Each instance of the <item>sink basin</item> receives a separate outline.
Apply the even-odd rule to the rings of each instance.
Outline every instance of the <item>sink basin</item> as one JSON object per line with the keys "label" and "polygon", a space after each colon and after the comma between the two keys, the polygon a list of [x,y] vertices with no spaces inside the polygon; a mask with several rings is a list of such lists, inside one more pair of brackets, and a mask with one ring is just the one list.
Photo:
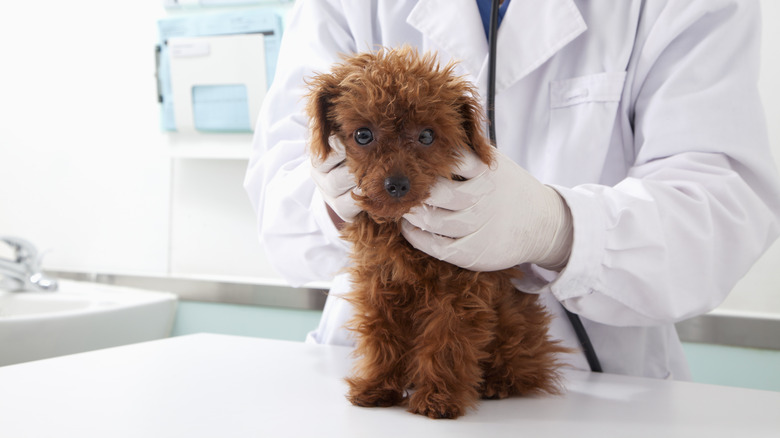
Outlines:
{"label": "sink basin", "polygon": [[59,290],[55,292],[8,292],[0,289],[0,366],[169,337],[172,328],[176,310],[177,298],[173,293],[151,291],[93,283],[67,280],[59,280]]}

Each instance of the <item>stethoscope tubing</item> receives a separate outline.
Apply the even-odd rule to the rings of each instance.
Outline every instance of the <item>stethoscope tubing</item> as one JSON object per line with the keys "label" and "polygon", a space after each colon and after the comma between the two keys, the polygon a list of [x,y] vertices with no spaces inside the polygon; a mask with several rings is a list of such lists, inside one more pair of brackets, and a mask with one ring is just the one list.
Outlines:
{"label": "stethoscope tubing", "polygon": [[[491,144],[497,148],[495,125],[496,64],[497,54],[497,43],[498,21],[500,0],[492,0],[491,7],[489,34],[488,38],[489,42],[489,56],[487,109],[486,110],[488,118],[488,133]],[[564,307],[565,312],[578,339],[591,371],[596,372],[602,372],[602,368],[599,360],[588,334],[582,322],[581,318]]]}

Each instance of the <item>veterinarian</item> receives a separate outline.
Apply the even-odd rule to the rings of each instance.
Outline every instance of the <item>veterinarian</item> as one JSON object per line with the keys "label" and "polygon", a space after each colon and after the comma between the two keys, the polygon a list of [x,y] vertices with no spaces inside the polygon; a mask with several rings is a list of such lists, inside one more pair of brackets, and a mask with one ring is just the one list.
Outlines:
{"label": "veterinarian", "polygon": [[[581,347],[563,308],[579,315],[605,372],[686,380],[690,373],[673,323],[714,309],[778,235],[780,184],[770,151],[758,91],[760,12],[755,1],[642,1],[504,0],[497,44],[495,128],[499,158],[490,169],[466,158],[462,169],[471,179],[440,184],[426,207],[406,215],[405,237],[421,251],[473,270],[493,270],[519,265],[526,274],[518,289],[540,295],[555,319],[549,333],[574,349]],[[312,343],[351,344],[343,326],[352,309],[339,295],[349,288],[349,279],[339,272],[347,264],[347,248],[339,238],[338,225],[359,212],[352,199],[354,180],[336,160],[314,164],[306,154],[307,122],[302,110],[306,76],[326,71],[346,53],[410,44],[424,51],[436,51],[443,63],[459,60],[458,72],[474,83],[483,98],[487,93],[488,40],[477,0],[297,0],[284,36],[274,82],[266,96],[244,185],[257,212],[260,240],[276,269],[294,286],[317,280],[333,280],[320,326],[308,338]],[[577,353],[562,359],[578,369],[590,369],[584,355]]]}

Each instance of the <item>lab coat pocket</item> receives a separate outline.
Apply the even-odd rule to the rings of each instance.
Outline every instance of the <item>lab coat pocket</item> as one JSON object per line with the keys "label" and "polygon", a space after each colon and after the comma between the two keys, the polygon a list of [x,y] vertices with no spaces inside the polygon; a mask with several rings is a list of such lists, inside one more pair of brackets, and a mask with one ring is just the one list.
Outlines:
{"label": "lab coat pocket", "polygon": [[550,165],[546,176],[550,182],[570,186],[584,183],[599,182],[601,177],[613,137],[616,116],[626,76],[626,72],[609,72],[550,82],[550,114],[547,146],[547,155]]}

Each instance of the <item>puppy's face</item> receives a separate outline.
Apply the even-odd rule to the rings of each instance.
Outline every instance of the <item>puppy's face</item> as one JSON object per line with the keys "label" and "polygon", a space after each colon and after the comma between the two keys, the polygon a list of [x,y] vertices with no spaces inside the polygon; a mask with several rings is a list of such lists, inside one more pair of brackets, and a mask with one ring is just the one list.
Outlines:
{"label": "puppy's face", "polygon": [[347,166],[355,177],[362,196],[354,195],[361,208],[377,222],[397,221],[414,206],[419,205],[427,198],[437,177],[452,178],[452,171],[466,150],[471,149],[486,163],[490,162],[492,149],[483,136],[481,111],[473,88],[464,80],[453,75],[453,65],[440,67],[432,55],[420,56],[414,51],[406,48],[356,55],[335,66],[331,73],[318,75],[311,80],[308,107],[312,135],[309,152],[322,159],[331,153],[328,137],[335,136],[345,145]]}

